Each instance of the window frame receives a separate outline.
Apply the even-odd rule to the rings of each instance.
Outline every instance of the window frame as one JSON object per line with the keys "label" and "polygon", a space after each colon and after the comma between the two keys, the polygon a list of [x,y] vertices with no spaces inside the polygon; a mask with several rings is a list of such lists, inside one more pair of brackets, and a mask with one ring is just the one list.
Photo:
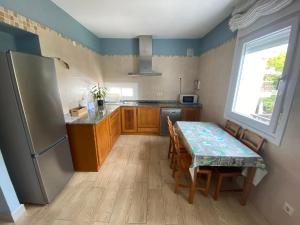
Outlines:
{"label": "window frame", "polygon": [[121,93],[123,88],[132,88],[133,92],[133,96],[124,96],[121,94],[119,99],[120,101],[129,100],[135,100],[137,98],[138,94],[138,84],[134,82],[105,82],[104,84],[106,88],[120,88]]}
{"label": "window frame", "polygon": [[[253,30],[248,33],[243,30],[244,34],[238,33],[236,43],[229,88],[224,114],[225,118],[235,121],[244,127],[251,129],[263,136],[269,141],[277,145],[281,144],[282,137],[285,129],[295,90],[299,72],[299,70],[295,69],[295,65],[300,57],[296,55],[299,50],[298,35],[299,37],[299,22],[300,18],[299,13],[295,15],[291,15],[264,26],[264,27]],[[238,88],[242,65],[241,64],[244,60],[245,44],[249,42],[257,39],[289,26],[291,26],[288,49],[284,69],[280,83],[280,90],[278,90],[278,94],[270,125],[266,125],[258,121],[234,112],[233,109]]]}

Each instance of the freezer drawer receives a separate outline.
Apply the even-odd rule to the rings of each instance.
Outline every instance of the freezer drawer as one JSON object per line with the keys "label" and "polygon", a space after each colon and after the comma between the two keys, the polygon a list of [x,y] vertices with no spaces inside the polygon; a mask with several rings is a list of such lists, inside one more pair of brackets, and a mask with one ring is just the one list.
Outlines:
{"label": "freezer drawer", "polygon": [[41,202],[41,204],[48,203],[52,201],[55,197],[64,187],[74,173],[68,140],[69,139],[65,138],[62,140],[47,151],[40,155],[38,155],[34,158],[34,162],[37,168],[39,178],[41,182],[41,188],[44,193],[45,198],[45,202]]}

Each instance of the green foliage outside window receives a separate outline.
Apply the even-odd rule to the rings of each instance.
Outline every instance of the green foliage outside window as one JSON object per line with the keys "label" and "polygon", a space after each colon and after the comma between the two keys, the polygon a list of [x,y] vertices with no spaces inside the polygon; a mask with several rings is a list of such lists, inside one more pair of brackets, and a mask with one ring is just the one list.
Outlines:
{"label": "green foliage outside window", "polygon": [[268,69],[273,68],[274,68],[276,72],[282,73],[283,71],[284,66],[286,57],[286,52],[280,52],[282,53],[278,53],[280,54],[276,56],[269,59],[268,59],[267,63]]}
{"label": "green foliage outside window", "polygon": [[[278,88],[278,83],[283,71],[286,57],[286,52],[281,52],[276,56],[268,59],[267,64],[267,69],[275,69],[273,70],[277,72],[277,74],[266,74],[264,77],[265,84],[268,84],[268,87],[272,90],[270,91],[275,92]],[[264,114],[272,114],[275,104],[277,95],[275,95],[274,94],[269,97],[262,98],[261,101],[263,105],[263,110]]]}
{"label": "green foliage outside window", "polygon": [[263,109],[264,113],[269,114],[270,114],[274,111],[273,110],[276,100],[276,95],[271,95],[273,96],[267,97],[262,99],[263,107]]}

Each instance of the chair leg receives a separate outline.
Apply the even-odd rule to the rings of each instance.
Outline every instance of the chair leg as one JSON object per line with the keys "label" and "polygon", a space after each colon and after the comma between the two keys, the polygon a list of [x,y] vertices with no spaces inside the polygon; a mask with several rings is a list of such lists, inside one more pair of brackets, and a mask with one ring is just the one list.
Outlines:
{"label": "chair leg", "polygon": [[189,195],[189,203],[192,204],[193,204],[194,197],[196,190],[196,184],[197,180],[196,182],[197,176],[197,169],[194,169],[194,172],[191,178],[190,190]]}
{"label": "chair leg", "polygon": [[168,157],[168,159],[170,159],[172,152],[171,153],[172,147],[171,138],[170,136],[169,144]]}
{"label": "chair leg", "polygon": [[223,176],[222,175],[218,175],[217,178],[217,182],[215,192],[213,198],[216,200],[218,200],[221,189],[223,178]]}
{"label": "chair leg", "polygon": [[172,176],[175,177],[175,174],[177,170],[177,160],[176,156],[174,156],[174,160],[172,168],[173,172],[172,170]]}
{"label": "chair leg", "polygon": [[180,184],[180,178],[182,174],[182,173],[179,169],[175,174],[175,193],[178,193],[178,191]]}
{"label": "chair leg", "polygon": [[204,195],[207,196],[208,196],[210,186],[211,182],[212,173],[208,173],[207,176],[206,186],[204,191]]}
{"label": "chair leg", "polygon": [[[176,153],[173,151],[171,155],[171,159],[170,168],[172,169],[174,166],[174,164],[176,160],[175,157],[176,159]],[[173,147],[172,146],[172,148],[173,148]]]}

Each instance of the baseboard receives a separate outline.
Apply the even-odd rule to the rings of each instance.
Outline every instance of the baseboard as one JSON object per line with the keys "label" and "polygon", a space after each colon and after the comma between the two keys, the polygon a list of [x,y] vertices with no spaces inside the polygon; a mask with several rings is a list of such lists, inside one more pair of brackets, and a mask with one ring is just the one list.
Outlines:
{"label": "baseboard", "polygon": [[14,212],[10,213],[1,213],[0,211],[0,220],[8,221],[9,222],[15,222],[24,214],[26,210],[23,204],[21,204]]}

